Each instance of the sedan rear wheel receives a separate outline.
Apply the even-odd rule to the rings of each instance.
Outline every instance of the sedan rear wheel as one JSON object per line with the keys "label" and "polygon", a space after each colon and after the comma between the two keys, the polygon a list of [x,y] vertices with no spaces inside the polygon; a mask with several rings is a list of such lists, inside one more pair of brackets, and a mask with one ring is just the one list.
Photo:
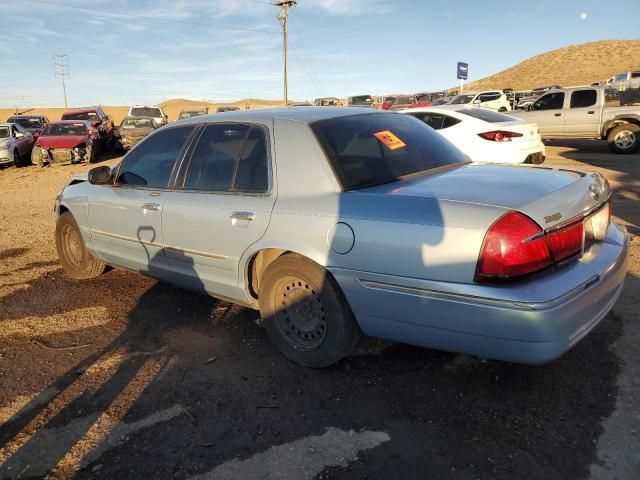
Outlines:
{"label": "sedan rear wheel", "polygon": [[13,153],[14,163],[15,166],[19,168],[21,166],[22,162],[21,158],[17,149],[15,149]]}
{"label": "sedan rear wheel", "polygon": [[67,274],[74,279],[86,279],[93,278],[101,274],[105,271],[106,265],[101,261],[92,256],[87,250],[79,228],[74,218],[71,213],[65,212],[59,218],[56,225],[56,245],[60,263]]}
{"label": "sedan rear wheel", "polygon": [[262,277],[259,297],[261,314],[266,330],[276,347],[290,360],[303,365],[316,368],[329,366],[350,353],[360,338],[361,332],[339,287],[331,275],[319,265],[297,254],[287,254],[274,261],[267,269]]}

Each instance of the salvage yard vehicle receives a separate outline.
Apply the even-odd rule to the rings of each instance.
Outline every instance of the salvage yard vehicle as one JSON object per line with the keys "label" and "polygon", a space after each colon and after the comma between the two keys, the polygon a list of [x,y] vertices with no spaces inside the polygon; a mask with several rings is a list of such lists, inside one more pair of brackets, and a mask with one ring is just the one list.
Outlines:
{"label": "salvage yard vehicle", "polygon": [[161,107],[157,106],[151,106],[135,105],[130,107],[129,111],[127,116],[134,117],[150,117],[154,119],[158,125],[162,126],[168,124],[168,117]]}
{"label": "salvage yard vehicle", "polygon": [[14,115],[7,120],[7,123],[14,123],[20,125],[28,131],[33,135],[34,139],[37,139],[38,137],[49,122],[48,118],[46,116],[36,115]]}
{"label": "salvage yard vehicle", "polygon": [[0,166],[13,165],[19,167],[30,163],[30,157],[34,142],[32,134],[19,124],[15,123],[2,123],[0,126]]}
{"label": "salvage yard vehicle", "polygon": [[193,109],[181,110],[181,111],[178,117],[178,120],[182,120],[188,118],[192,118],[190,117],[205,115],[208,113],[207,109],[201,108],[197,108],[199,109]]}
{"label": "salvage yard vehicle", "polygon": [[511,114],[526,121],[538,123],[542,138],[589,138],[606,139],[610,150],[615,153],[628,154],[635,152],[640,146],[640,101],[630,105],[621,106],[619,91],[605,87],[575,87],[571,88],[551,90],[541,96],[523,111],[517,110]]}
{"label": "salvage yard vehicle", "polygon": [[265,330],[279,350],[292,361],[312,367],[327,367],[352,352],[361,333],[394,341],[509,361],[536,364],[556,359],[592,331],[616,302],[624,283],[629,242],[625,228],[610,221],[610,186],[598,173],[524,166],[470,164],[464,155],[429,126],[411,116],[368,109],[311,107],[244,111],[193,118],[156,130],[113,167],[103,166],[73,176],[55,199],[57,252],[63,269],[74,279],[96,278],[109,265],[128,269],[168,282],[259,310]]}
{"label": "salvage yard vehicle", "polygon": [[88,107],[70,110],[63,113],[60,120],[81,120],[88,121],[93,129],[97,132],[100,142],[99,148],[106,151],[112,149],[116,140],[114,132],[114,125],[112,117],[106,114],[100,106]]}
{"label": "salvage yard vehicle", "polygon": [[626,72],[620,73],[614,76],[606,81],[606,84],[611,88],[616,88],[620,90],[623,90],[635,88],[640,88],[640,71],[630,71]]}
{"label": "salvage yard vehicle", "polygon": [[347,104],[348,106],[369,107],[373,107],[373,98],[369,95],[360,95],[358,96],[354,96],[348,97]]}
{"label": "salvage yard vehicle", "polygon": [[466,93],[458,95],[449,100],[448,104],[453,105],[466,105],[491,109],[500,112],[511,111],[511,105],[505,93],[501,91],[496,90],[494,91],[483,91],[475,93]]}
{"label": "salvage yard vehicle", "polygon": [[159,127],[159,126],[153,118],[147,117],[125,117],[121,123],[117,131],[117,136],[122,150],[127,151],[129,150],[147,136]]}
{"label": "salvage yard vehicle", "polygon": [[48,166],[52,163],[68,162],[73,163],[92,162],[95,158],[100,147],[100,136],[89,120],[64,120],[49,123],[36,142],[32,153],[31,160],[33,164],[41,166]]}
{"label": "salvage yard vehicle", "polygon": [[537,125],[492,110],[455,105],[444,105],[436,107],[414,108],[402,112],[417,118],[436,130],[465,154],[474,162],[539,164],[544,162],[545,156],[545,147],[539,134]]}
{"label": "salvage yard vehicle", "polygon": [[216,113],[222,113],[226,112],[237,111],[241,109],[237,106],[220,106],[216,108]]}
{"label": "salvage yard vehicle", "polygon": [[339,106],[340,102],[338,98],[336,97],[324,97],[322,98],[318,98],[314,100],[314,105],[317,106]]}

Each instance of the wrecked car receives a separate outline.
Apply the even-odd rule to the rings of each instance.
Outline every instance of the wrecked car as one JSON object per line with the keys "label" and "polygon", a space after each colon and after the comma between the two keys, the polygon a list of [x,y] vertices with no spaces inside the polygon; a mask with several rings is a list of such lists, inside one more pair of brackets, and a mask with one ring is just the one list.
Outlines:
{"label": "wrecked car", "polygon": [[100,147],[105,150],[111,150],[115,142],[114,125],[112,117],[106,114],[101,107],[86,107],[67,111],[62,115],[61,120],[87,120],[97,132],[99,136],[100,143]]}
{"label": "wrecked car", "polygon": [[122,150],[127,151],[131,149],[135,145],[152,132],[159,127],[158,123],[152,118],[148,117],[125,117],[117,130],[117,134]]}
{"label": "wrecked car", "polygon": [[178,116],[178,120],[181,120],[189,118],[198,116],[207,115],[208,113],[208,109],[200,108],[198,109],[190,109],[182,110]]}
{"label": "wrecked car", "polygon": [[20,125],[30,133],[31,133],[34,139],[37,139],[43,130],[49,122],[48,118],[44,116],[40,115],[15,115],[10,117],[7,121],[7,123],[14,123]]}
{"label": "wrecked car", "polygon": [[68,162],[72,163],[91,162],[95,159],[100,142],[99,134],[88,120],[76,121],[63,120],[51,123],[47,126],[38,139],[33,149],[31,159],[33,164],[41,166],[48,166],[52,163]]}

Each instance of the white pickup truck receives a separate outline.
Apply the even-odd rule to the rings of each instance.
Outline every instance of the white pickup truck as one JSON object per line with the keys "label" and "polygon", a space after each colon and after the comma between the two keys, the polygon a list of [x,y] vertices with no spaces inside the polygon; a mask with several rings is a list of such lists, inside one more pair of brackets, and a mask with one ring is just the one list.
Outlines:
{"label": "white pickup truck", "polygon": [[609,87],[579,87],[550,90],[536,99],[527,109],[510,112],[510,115],[539,125],[540,135],[544,138],[592,138],[607,139],[611,152],[627,154],[635,152],[640,146],[640,90],[630,90],[619,92]]}

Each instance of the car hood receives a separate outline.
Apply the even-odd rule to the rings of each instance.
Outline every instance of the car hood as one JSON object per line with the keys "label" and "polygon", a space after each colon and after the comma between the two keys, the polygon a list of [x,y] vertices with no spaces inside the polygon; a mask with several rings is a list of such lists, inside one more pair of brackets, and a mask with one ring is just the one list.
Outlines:
{"label": "car hood", "polygon": [[545,228],[551,227],[593,209],[610,197],[610,188],[605,179],[597,174],[588,174],[577,171],[544,167],[512,166],[467,164],[431,174],[360,190],[362,192],[461,202],[494,206],[506,209],[518,210],[528,215]]}
{"label": "car hood", "polygon": [[86,143],[87,139],[87,136],[73,135],[65,136],[42,136],[38,138],[36,145],[46,148],[72,148],[77,146],[82,143]]}
{"label": "car hood", "polygon": [[121,137],[130,138],[134,138],[148,135],[154,130],[148,126],[144,128],[124,129],[119,130]]}

